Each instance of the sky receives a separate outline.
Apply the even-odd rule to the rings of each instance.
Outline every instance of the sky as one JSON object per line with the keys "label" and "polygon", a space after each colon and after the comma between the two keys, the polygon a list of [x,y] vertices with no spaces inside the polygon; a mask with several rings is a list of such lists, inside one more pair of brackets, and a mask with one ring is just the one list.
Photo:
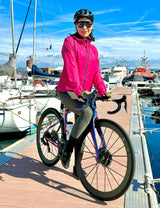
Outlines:
{"label": "sky", "polygon": [[[119,0],[110,1],[106,0],[93,1],[79,0],[81,1],[69,0],[37,0],[36,32],[35,51],[35,63],[40,67],[56,67],[63,64],[61,56],[61,50],[65,37],[75,32],[75,28],[73,22],[73,16],[76,11],[82,8],[86,8],[93,12],[95,19],[93,29],[93,34],[96,40],[93,43],[98,49],[101,66],[108,67],[116,63],[117,60],[126,64],[131,68],[141,63],[141,57],[145,54],[148,58],[148,63],[154,68],[160,67],[160,17],[159,13],[160,9],[160,0],[136,0],[132,1],[124,0],[119,1]],[[0,64],[2,64],[8,60],[9,55],[12,51],[11,20],[10,0],[0,0]],[[20,44],[17,53],[17,66],[26,66],[26,60],[33,56],[33,34],[34,12],[34,0],[32,2]],[[13,0],[14,22],[14,31],[15,49],[16,49],[27,11],[30,0]],[[51,45],[52,45],[52,49],[46,50]]]}

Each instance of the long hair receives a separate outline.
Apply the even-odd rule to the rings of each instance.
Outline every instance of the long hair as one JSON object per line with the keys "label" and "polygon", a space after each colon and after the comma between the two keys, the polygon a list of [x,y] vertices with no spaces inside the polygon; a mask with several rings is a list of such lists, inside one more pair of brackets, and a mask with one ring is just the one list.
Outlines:
{"label": "long hair", "polygon": [[[89,40],[95,41],[95,37],[94,39],[93,34],[92,31],[88,37]],[[80,36],[78,32],[77,32],[73,34],[69,34],[72,36],[76,36],[78,38],[82,39],[84,38]]]}

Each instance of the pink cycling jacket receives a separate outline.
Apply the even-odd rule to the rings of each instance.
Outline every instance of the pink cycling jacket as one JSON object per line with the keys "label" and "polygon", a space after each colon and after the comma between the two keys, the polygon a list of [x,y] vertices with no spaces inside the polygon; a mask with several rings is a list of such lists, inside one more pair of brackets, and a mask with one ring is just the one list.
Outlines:
{"label": "pink cycling jacket", "polygon": [[70,91],[74,91],[77,96],[82,92],[88,90],[86,91],[91,91],[93,85],[98,91],[99,96],[100,96],[107,93],[106,87],[100,72],[99,61],[98,56],[98,52],[95,46],[91,44],[91,40],[87,39],[80,39],[74,36],[68,36],[64,41],[64,43],[62,49],[62,56],[64,61],[64,65],[62,73],[59,82],[58,81],[57,91],[63,91],[61,92]]}

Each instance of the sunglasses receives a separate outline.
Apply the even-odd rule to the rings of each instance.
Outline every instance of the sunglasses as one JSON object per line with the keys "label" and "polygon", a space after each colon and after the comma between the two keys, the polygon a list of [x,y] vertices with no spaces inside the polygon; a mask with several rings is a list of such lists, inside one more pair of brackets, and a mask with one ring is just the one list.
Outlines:
{"label": "sunglasses", "polygon": [[89,21],[80,21],[75,24],[80,28],[83,28],[84,26],[84,25],[88,28],[90,28],[91,27],[93,23]]}

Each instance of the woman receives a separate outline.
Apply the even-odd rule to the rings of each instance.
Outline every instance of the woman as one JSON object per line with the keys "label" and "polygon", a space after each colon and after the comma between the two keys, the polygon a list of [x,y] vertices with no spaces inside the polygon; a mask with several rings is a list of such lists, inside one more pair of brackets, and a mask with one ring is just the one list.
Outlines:
{"label": "woman", "polygon": [[100,96],[107,93],[106,87],[103,80],[101,76],[99,64],[98,53],[96,47],[90,43],[95,40],[92,33],[93,27],[94,16],[89,10],[85,9],[81,9],[75,13],[74,18],[74,24],[77,32],[75,34],[71,35],[65,39],[62,49],[62,54],[64,65],[62,73],[57,88],[57,93],[63,104],[78,116],[74,125],[72,129],[70,137],[61,160],[62,164],[65,168],[68,168],[71,154],[78,138],[79,138],[90,122],[93,114],[92,109],[89,107],[83,110],[78,111],[75,109],[77,105],[84,102],[83,99],[85,99],[84,95],[89,92],[91,92],[92,84],[97,89]]}

